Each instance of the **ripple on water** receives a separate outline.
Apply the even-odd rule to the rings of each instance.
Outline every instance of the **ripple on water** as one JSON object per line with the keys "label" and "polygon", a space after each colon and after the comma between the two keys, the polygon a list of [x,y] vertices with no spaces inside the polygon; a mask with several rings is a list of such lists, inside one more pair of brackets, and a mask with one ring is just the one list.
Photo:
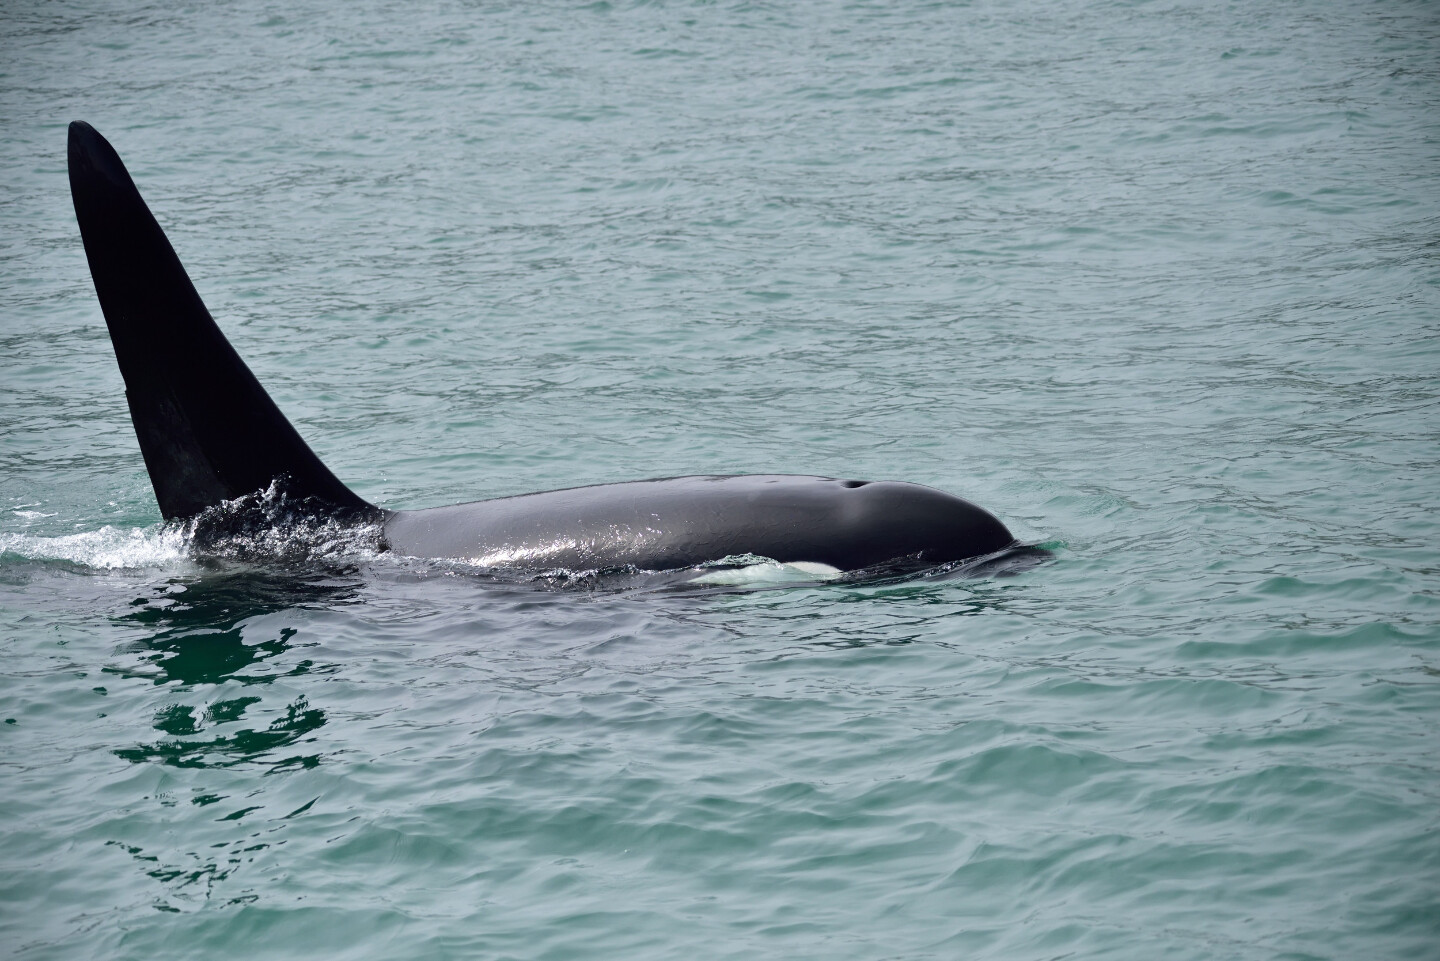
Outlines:
{"label": "ripple on water", "polygon": [[[1431,958],[1440,942],[1435,525],[1435,19],[1427,6],[1016,4],[588,4],[395,9],[387,4],[107,8],[80,0],[7,18],[4,235],[0,324],[0,740],[0,939],[18,958],[712,958]],[[1051,560],[855,583],[752,562],[706,572],[723,583],[684,586],[627,572],[550,572],[540,579],[382,555],[321,525],[294,539],[222,538],[207,554],[157,518],[64,190],[64,123],[89,119],[119,146],[225,332],[327,464],[372,502],[410,507],[664,474],[776,471],[915,480],[985,503]]]}

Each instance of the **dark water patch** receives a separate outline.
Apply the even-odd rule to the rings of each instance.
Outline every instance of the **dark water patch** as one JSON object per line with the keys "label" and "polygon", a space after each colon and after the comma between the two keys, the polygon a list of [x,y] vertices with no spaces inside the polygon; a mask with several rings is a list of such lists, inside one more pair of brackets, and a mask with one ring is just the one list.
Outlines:
{"label": "dark water patch", "polygon": [[[211,685],[234,681],[244,684],[269,684],[279,678],[329,670],[310,659],[289,657],[296,628],[266,629],[266,616],[304,609],[326,609],[358,601],[361,586],[353,571],[295,568],[228,568],[195,578],[172,579],[151,597],[137,599],[113,621],[128,634],[140,628],[144,635],[126,644],[126,652],[140,655],[138,664],[106,667],[104,671],[128,678],[147,678],[155,684]],[[268,635],[257,641],[255,634]]]}
{"label": "dark water patch", "polygon": [[244,729],[207,740],[179,740],[183,736],[201,733],[187,707],[177,706],[161,710],[154,727],[164,733],[174,735],[175,739],[115,751],[116,756],[135,763],[155,761],[179,767],[231,766],[263,758],[275,769],[297,767],[310,768],[321,762],[318,755],[292,756],[271,760],[270,755],[279,749],[290,747],[324,725],[326,721],[324,710],[310,708],[306,700],[302,698],[286,707],[286,713],[263,730]]}

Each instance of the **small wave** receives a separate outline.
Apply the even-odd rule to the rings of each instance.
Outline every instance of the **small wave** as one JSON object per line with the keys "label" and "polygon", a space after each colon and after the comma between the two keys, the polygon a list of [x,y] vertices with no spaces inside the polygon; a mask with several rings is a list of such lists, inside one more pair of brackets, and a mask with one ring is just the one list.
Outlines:
{"label": "small wave", "polygon": [[753,554],[734,555],[690,567],[661,570],[642,569],[632,565],[580,570],[561,568],[542,570],[489,565],[462,558],[424,558],[378,553],[372,559],[387,558],[394,572],[421,579],[433,576],[458,576],[475,578],[478,582],[551,591],[574,591],[612,593],[708,590],[756,590],[829,584],[872,585],[1009,576],[1022,573],[1052,558],[1059,542],[1051,545],[1017,544],[994,554],[939,564],[928,563],[916,558],[902,558],[869,568],[847,571],[819,562],[783,562]]}

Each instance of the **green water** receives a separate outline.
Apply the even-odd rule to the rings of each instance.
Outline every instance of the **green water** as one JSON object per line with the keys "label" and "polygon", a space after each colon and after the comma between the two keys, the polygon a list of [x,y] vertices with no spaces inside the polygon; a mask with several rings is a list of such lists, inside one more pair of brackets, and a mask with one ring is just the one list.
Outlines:
{"label": "green water", "polygon": [[[0,427],[0,954],[22,958],[842,958],[1434,958],[1440,940],[1440,522],[1436,518],[1440,275],[1440,13],[1426,2],[1152,3],[249,3],[7,3],[0,7]],[[454,566],[342,551],[320,560],[243,563],[197,557],[160,525],[69,205],[64,126],[88,119],[118,147],[222,327],[311,445],[362,496],[390,507],[420,507],[562,486],[690,473],[787,472],[915,480],[975,499],[1057,557],[1018,576],[693,593],[502,581]]]}

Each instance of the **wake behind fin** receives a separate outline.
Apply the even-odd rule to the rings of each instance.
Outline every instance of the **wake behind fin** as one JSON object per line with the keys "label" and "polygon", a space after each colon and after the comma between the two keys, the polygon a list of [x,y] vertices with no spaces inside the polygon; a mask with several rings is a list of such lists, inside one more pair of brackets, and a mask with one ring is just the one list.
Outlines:
{"label": "wake behind fin", "polygon": [[279,480],[287,497],[311,502],[340,513],[380,513],[339,481],[299,436],[218,328],[113,147],[88,124],[76,121],[69,126],[68,168],[74,206],[92,276],[126,387],[126,397],[143,456],[162,514],[167,520],[191,517],[222,502],[265,490]]}

